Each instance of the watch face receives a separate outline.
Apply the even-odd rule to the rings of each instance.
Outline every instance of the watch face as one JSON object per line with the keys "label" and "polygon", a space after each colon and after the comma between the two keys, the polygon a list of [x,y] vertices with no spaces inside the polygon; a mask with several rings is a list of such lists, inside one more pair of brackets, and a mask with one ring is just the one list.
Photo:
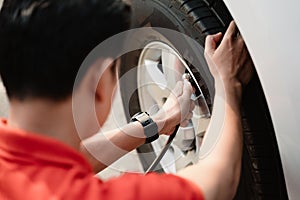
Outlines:
{"label": "watch face", "polygon": [[140,122],[145,122],[149,120],[150,118],[150,117],[147,113],[141,112],[143,113],[140,113],[136,116],[134,117]]}

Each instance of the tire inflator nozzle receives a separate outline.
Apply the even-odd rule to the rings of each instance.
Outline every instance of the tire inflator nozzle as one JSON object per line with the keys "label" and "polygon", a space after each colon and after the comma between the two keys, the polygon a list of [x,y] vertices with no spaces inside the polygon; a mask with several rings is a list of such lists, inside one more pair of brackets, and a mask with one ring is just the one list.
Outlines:
{"label": "tire inflator nozzle", "polygon": [[192,86],[195,91],[192,95],[191,99],[193,100],[197,100],[198,98],[203,96],[201,91],[199,89],[198,85],[193,78],[189,73],[185,73],[182,75],[182,79],[186,79],[190,82]]}

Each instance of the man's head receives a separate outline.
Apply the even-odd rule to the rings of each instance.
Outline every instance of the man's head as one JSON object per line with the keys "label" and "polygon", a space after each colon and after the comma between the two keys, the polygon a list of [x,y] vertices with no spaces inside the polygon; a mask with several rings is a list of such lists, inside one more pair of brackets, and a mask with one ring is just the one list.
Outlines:
{"label": "man's head", "polygon": [[12,0],[5,0],[0,15],[0,72],[9,97],[10,99],[21,100],[25,100],[29,98],[43,98],[49,100],[58,101],[63,100],[71,96],[76,75],[82,62],[92,49],[106,39],[122,31],[128,29],[129,25],[130,12],[128,7],[123,3],[117,0]]}

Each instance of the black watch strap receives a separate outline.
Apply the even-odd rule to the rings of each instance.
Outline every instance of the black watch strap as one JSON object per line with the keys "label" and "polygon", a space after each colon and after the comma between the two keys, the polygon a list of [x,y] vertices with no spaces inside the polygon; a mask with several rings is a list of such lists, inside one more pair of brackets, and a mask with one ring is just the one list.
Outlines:
{"label": "black watch strap", "polygon": [[152,119],[147,112],[140,112],[136,114],[131,118],[131,122],[135,122],[136,121],[140,122],[144,129],[144,134],[146,137],[146,142],[144,143],[150,143],[154,141],[159,138],[158,130],[158,126],[157,125]]}

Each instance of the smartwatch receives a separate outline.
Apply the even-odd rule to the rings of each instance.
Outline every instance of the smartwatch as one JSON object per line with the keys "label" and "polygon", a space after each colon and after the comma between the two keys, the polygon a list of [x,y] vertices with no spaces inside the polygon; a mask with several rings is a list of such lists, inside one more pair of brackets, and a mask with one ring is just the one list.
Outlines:
{"label": "smartwatch", "polygon": [[158,129],[158,127],[156,123],[155,123],[147,112],[140,112],[136,114],[131,118],[130,122],[134,122],[136,121],[140,122],[144,129],[144,134],[146,137],[146,142],[144,143],[150,143],[154,141],[159,138]]}

